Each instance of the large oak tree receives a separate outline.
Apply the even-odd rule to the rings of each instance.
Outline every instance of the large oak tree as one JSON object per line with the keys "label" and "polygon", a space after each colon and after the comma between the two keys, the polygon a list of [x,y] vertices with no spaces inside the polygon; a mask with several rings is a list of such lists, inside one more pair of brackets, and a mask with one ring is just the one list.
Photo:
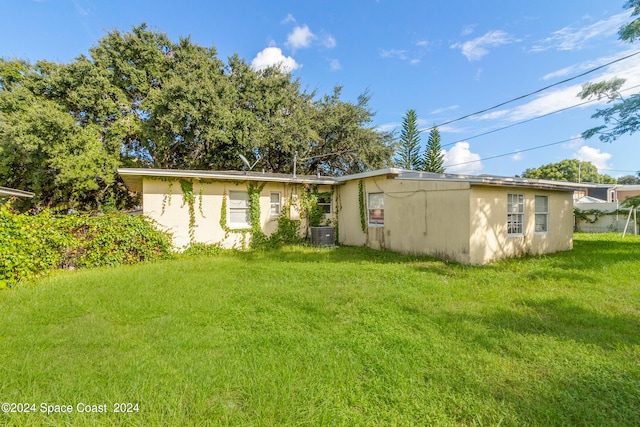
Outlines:
{"label": "large oak tree", "polygon": [[218,58],[215,48],[200,47],[188,38],[172,41],[163,33],[149,30],[144,23],[125,33],[115,30],[108,33],[91,49],[68,64],[57,64],[42,60],[34,64],[22,61],[0,59],[0,180],[2,184],[36,192],[33,204],[80,209],[101,209],[107,202],[121,206],[128,200],[116,173],[118,166],[220,170],[243,168],[239,154],[260,159],[256,166],[269,172],[293,172],[295,159],[298,173],[347,174],[391,165],[393,137],[372,127],[373,113],[369,106],[369,96],[366,92],[354,103],[341,100],[340,87],[325,97],[303,90],[300,81],[277,67],[256,71],[235,54],[226,63]]}

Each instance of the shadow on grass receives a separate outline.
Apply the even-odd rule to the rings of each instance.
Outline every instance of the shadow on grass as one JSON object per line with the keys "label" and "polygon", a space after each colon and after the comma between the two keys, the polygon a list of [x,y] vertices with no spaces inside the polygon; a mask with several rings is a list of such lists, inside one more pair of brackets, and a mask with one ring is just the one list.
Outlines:
{"label": "shadow on grass", "polygon": [[637,391],[638,378],[629,373],[618,375],[611,375],[611,373],[599,371],[582,373],[571,378],[549,379],[543,384],[536,384],[531,387],[529,392],[523,399],[522,388],[507,386],[494,393],[495,397],[503,401],[507,401],[519,415],[519,419],[523,425],[556,426],[637,426],[640,418],[640,395]]}
{"label": "shadow on grass", "polygon": [[[525,335],[530,334],[546,335],[563,340],[571,340],[582,343],[596,345],[604,349],[616,348],[620,345],[640,345],[640,318],[620,314],[612,315],[603,314],[580,306],[565,298],[544,299],[546,300],[530,299],[522,300],[516,310],[500,309],[486,315],[451,314],[449,321],[469,321],[475,324],[480,324],[497,331],[506,330]],[[490,344],[491,340],[482,339],[484,345]]]}
{"label": "shadow on grass", "polygon": [[560,268],[581,269],[590,269],[614,265],[625,262],[634,261],[640,261],[640,239],[636,238],[628,238],[624,240],[618,235],[608,235],[600,239],[592,236],[582,236],[577,238],[574,242],[574,250],[556,254],[552,258],[553,266]]}
{"label": "shadow on grass", "polygon": [[528,263],[533,267],[527,271],[523,270],[521,278],[533,280],[562,280],[590,282],[594,280],[591,271],[626,262],[640,260],[640,238],[623,239],[618,235],[608,235],[604,237],[584,235],[578,235],[574,242],[574,250],[538,256],[529,256],[503,260],[485,266],[467,266],[441,260],[425,255],[402,254],[386,250],[376,250],[365,247],[345,246],[322,248],[302,245],[286,246],[273,249],[242,251],[233,251],[234,255],[249,261],[265,261],[303,263],[340,263],[409,264],[418,271],[429,272],[444,276],[471,276],[479,272],[498,272],[511,270],[516,266],[520,269]]}

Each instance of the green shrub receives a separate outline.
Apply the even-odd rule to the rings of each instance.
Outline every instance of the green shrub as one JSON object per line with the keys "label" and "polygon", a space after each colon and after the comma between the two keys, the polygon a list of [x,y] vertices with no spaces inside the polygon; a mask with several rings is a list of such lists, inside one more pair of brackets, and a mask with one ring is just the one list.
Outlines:
{"label": "green shrub", "polygon": [[182,255],[187,256],[211,256],[220,254],[223,250],[219,243],[213,244],[197,243],[197,242],[189,245],[182,253]]}
{"label": "green shrub", "polygon": [[171,249],[171,239],[166,233],[158,231],[149,220],[141,216],[130,216],[122,213],[95,217],[80,215],[54,216],[48,210],[34,215],[13,213],[9,205],[0,206],[0,288],[8,286],[19,281],[29,280],[57,268],[72,268],[110,265],[129,264],[169,256]]}

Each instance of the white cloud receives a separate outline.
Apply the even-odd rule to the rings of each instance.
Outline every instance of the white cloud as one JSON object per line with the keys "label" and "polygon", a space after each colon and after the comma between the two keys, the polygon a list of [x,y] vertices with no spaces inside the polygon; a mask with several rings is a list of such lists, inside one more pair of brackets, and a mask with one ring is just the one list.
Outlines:
{"label": "white cloud", "polygon": [[[508,122],[514,122],[531,119],[563,109],[571,107],[582,102],[577,96],[582,88],[581,83],[563,88],[546,91],[529,102],[513,108],[494,111],[475,117],[476,120],[493,120],[502,119]],[[625,95],[625,89],[640,85],[640,75],[637,71],[640,67],[640,54],[608,66],[599,74],[595,74],[590,80],[594,82],[611,79],[615,77],[626,79],[626,83],[621,89]],[[606,103],[606,98],[594,103],[589,103],[577,108],[587,108],[598,104],[602,105]],[[605,63],[604,58],[591,61],[592,64]],[[627,55],[631,52],[627,51],[619,54],[618,58]],[[612,58],[606,58],[610,63]]]}
{"label": "white cloud", "polygon": [[392,49],[380,49],[380,57],[383,58],[397,58],[401,60],[406,60],[408,59],[407,52],[406,50]]}
{"label": "white cloud", "polygon": [[609,153],[603,152],[599,149],[584,145],[578,151],[573,154],[573,157],[578,160],[591,162],[600,170],[605,169],[609,169],[608,160],[613,156]]}
{"label": "white cloud", "polygon": [[292,32],[287,36],[287,40],[284,44],[293,50],[310,47],[313,40],[317,38],[310,30],[308,26],[306,25],[302,27],[298,26],[294,28]]}
{"label": "white cloud", "polygon": [[339,61],[340,60],[334,59],[330,61],[330,71],[337,71],[341,69],[341,65]]}
{"label": "white cloud", "polygon": [[458,142],[449,151],[445,151],[444,156],[444,166],[446,169],[446,173],[461,174],[478,174],[484,169],[481,161],[480,154],[470,152],[470,146],[468,142]]}
{"label": "white cloud", "polygon": [[519,161],[523,159],[523,157],[522,153],[518,152],[517,152],[511,156],[511,159],[514,161]]}
{"label": "white cloud", "polygon": [[401,126],[401,123],[396,122],[392,122],[390,123],[383,124],[375,127],[375,130],[379,132],[392,132],[396,130],[397,128]]}
{"label": "white cloud", "polygon": [[324,35],[320,41],[321,45],[326,48],[330,49],[334,48],[337,44],[337,43],[334,37],[329,34],[325,35]]}
{"label": "white cloud", "polygon": [[476,25],[468,25],[463,28],[461,34],[463,36],[467,36],[473,33]]}
{"label": "white cloud", "polygon": [[627,11],[583,27],[568,26],[554,32],[550,36],[534,45],[531,50],[535,52],[539,52],[554,49],[562,51],[578,50],[583,48],[587,42],[595,38],[610,36],[616,33],[621,25],[625,23],[629,20],[631,12]]}
{"label": "white cloud", "polygon": [[401,49],[380,49],[379,52],[380,57],[386,59],[398,59],[407,62],[411,65],[418,65],[421,61],[421,54],[409,54],[407,50]]}
{"label": "white cloud", "polygon": [[491,31],[482,36],[476,38],[463,43],[457,43],[451,46],[451,48],[460,49],[463,55],[470,61],[480,60],[483,57],[489,53],[488,48],[509,44],[518,41],[502,30],[498,30],[494,31]]}
{"label": "white cloud", "polygon": [[459,105],[451,105],[453,106],[444,107],[434,110],[429,114],[431,114],[436,115],[434,114],[439,114],[450,111],[457,110],[459,107]]}
{"label": "white cloud", "polygon": [[90,5],[88,2],[80,0],[73,0],[73,3],[75,7],[77,13],[82,16],[86,16],[90,15]]}
{"label": "white cloud", "polygon": [[283,55],[282,50],[276,47],[267,47],[257,54],[251,63],[251,68],[257,71],[265,69],[272,66],[279,66],[284,72],[290,72],[300,68],[301,65],[299,64],[291,57]]}
{"label": "white cloud", "polygon": [[296,23],[296,20],[294,16],[290,13],[288,13],[286,17],[281,21],[281,24]]}

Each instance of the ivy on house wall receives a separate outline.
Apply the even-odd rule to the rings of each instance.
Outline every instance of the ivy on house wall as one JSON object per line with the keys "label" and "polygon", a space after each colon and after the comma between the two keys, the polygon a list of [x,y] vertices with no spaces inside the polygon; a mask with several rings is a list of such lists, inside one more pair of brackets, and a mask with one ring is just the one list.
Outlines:
{"label": "ivy on house wall", "polygon": [[[300,241],[300,229],[301,221],[290,219],[291,202],[284,204],[278,222],[278,226],[275,232],[268,236],[263,232],[261,219],[260,196],[267,183],[251,181],[246,184],[249,201],[249,227],[241,228],[230,228],[228,221],[228,192],[223,190],[220,214],[219,225],[225,234],[224,239],[228,239],[231,233],[242,233],[241,244],[244,249],[248,246],[255,248],[271,247],[284,243],[294,243]],[[199,180],[200,188],[197,197],[194,192],[194,184],[193,180],[181,178],[180,179],[165,177],[149,177],[148,179],[166,182],[169,188],[168,193],[163,196],[162,207],[162,214],[165,213],[166,206],[171,206],[172,187],[177,179],[183,194],[183,203],[182,207],[187,206],[189,215],[189,233],[190,245],[195,245],[196,209],[196,196],[198,199],[198,209],[203,218],[206,218],[202,205],[204,191],[203,180]],[[333,192],[317,192],[317,186],[312,186],[302,192],[300,203],[301,210],[307,218],[313,217],[313,224],[320,224],[326,221],[324,212],[317,204],[319,196],[333,196]],[[236,185],[241,185],[237,182],[232,182]]]}
{"label": "ivy on house wall", "polygon": [[183,208],[186,203],[188,205],[189,219],[189,226],[188,230],[189,234],[189,238],[191,245],[195,240],[195,197],[193,193],[193,182],[189,180],[184,179],[180,179],[179,181],[183,195]]}
{"label": "ivy on house wall", "polygon": [[366,232],[367,227],[366,212],[364,198],[364,189],[363,180],[359,180],[358,185],[358,196],[359,208],[361,228],[363,233]]}
{"label": "ivy on house wall", "polygon": [[[171,205],[171,198],[173,186],[173,181],[169,181],[164,179],[161,180],[167,182],[168,182],[168,193],[163,196],[162,202],[161,215],[164,215],[166,207]],[[151,179],[158,180],[158,178],[157,178],[153,178]]]}
{"label": "ivy on house wall", "polygon": [[260,204],[260,195],[266,184],[267,183],[249,182],[247,186],[247,191],[249,198],[249,208],[250,228],[230,228],[228,224],[227,212],[228,200],[228,196],[226,191],[223,192],[223,197],[220,216],[220,225],[225,233],[225,240],[229,237],[230,233],[242,233],[242,246],[246,247],[247,236],[250,232],[252,236],[251,245],[253,246],[262,244],[267,238],[262,229],[260,218],[261,213]]}
{"label": "ivy on house wall", "polygon": [[327,223],[325,212],[321,208],[318,203],[319,197],[333,197],[333,191],[325,192],[318,192],[318,186],[316,185],[311,186],[307,185],[301,195],[302,215],[308,219],[308,225],[311,227],[319,226]]}

